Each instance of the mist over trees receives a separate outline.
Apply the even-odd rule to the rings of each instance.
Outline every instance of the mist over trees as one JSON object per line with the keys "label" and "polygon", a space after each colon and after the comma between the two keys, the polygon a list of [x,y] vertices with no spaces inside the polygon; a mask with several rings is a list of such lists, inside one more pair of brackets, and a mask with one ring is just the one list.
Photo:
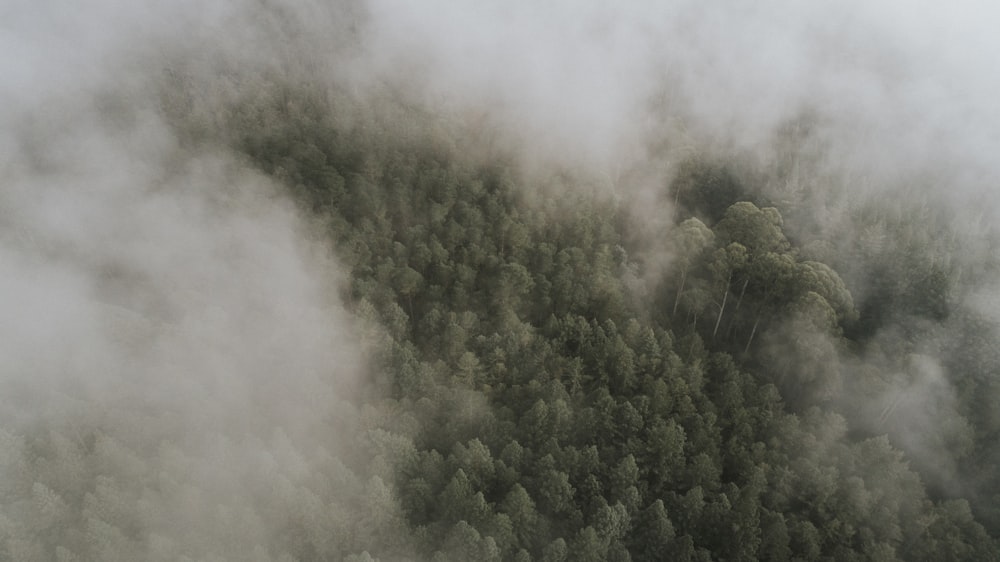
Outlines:
{"label": "mist over trees", "polygon": [[[501,561],[652,560],[1000,560],[1000,429],[996,236],[985,203],[972,210],[948,196],[948,187],[967,195],[988,173],[956,172],[955,156],[940,152],[941,169],[921,161],[904,170],[905,146],[865,153],[883,134],[852,128],[873,106],[799,106],[789,115],[768,106],[814,93],[805,88],[730,105],[712,38],[734,30],[728,47],[746,45],[770,16],[736,10],[750,31],[730,29],[730,16],[677,1],[658,11],[589,7],[548,36],[530,34],[563,12],[456,8],[452,38],[421,10],[375,1],[295,4],[210,2],[200,26],[167,10],[164,25],[127,11],[120,18],[144,24],[114,33],[97,24],[76,46],[102,63],[88,70],[63,62],[61,77],[40,78],[17,68],[3,135],[5,185],[0,194],[0,301],[10,313],[0,330],[0,560]],[[620,70],[635,90],[591,91],[596,78],[553,44],[575,40],[596,63]],[[509,66],[510,79],[496,84],[496,63],[521,62],[521,51],[496,52],[487,18],[519,30],[538,67]],[[682,57],[632,22],[667,21]],[[838,92],[861,90],[872,62],[866,61]],[[791,77],[805,76],[797,50],[785,64]],[[51,16],[27,10],[13,19],[25,25]],[[892,129],[899,115],[887,107],[876,125]],[[485,65],[480,74],[458,64],[462,54]],[[551,72],[580,94],[549,88]],[[42,24],[30,46],[59,35]],[[639,64],[651,61],[670,69],[664,77]],[[806,23],[830,14],[790,12]],[[150,42],[132,55],[140,31]]]}
{"label": "mist over trees", "polygon": [[[644,261],[631,256],[628,207],[611,197],[578,196],[567,186],[530,189],[506,163],[466,165],[431,139],[407,143],[384,137],[368,148],[363,141],[325,144],[331,135],[292,134],[237,141],[265,172],[284,174],[303,202],[323,217],[353,272],[349,299],[359,313],[384,327],[377,368],[392,407],[380,430],[397,435],[397,455],[407,458],[386,478],[417,538],[418,557],[453,559],[891,559],[994,559],[997,545],[984,524],[990,503],[939,486],[940,473],[907,456],[898,395],[879,414],[859,413],[855,386],[892,383],[893,368],[916,369],[910,346],[885,351],[879,370],[861,357],[882,345],[861,322],[895,322],[880,315],[904,313],[857,306],[844,280],[829,265],[812,259],[786,236],[780,211],[734,197],[717,216],[683,218],[702,207],[680,208],[664,244],[670,245],[674,266],[653,280],[652,301],[639,299],[627,281],[643,274]],[[965,421],[960,430],[939,428],[940,446],[972,462],[976,423]],[[664,188],[663,198],[678,198],[673,189],[697,190],[710,172],[699,171]],[[324,153],[322,171],[294,161],[297,153]],[[904,283],[912,270],[903,266],[885,271],[885,283]],[[908,313],[940,322],[938,310],[917,308]],[[286,124],[300,117],[276,108]],[[355,161],[337,146],[349,146]],[[322,177],[326,190],[309,177]]]}

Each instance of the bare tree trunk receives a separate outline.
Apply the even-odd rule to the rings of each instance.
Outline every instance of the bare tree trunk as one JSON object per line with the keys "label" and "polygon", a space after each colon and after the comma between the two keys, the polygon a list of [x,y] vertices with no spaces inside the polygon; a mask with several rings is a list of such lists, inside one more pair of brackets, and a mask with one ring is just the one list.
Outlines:
{"label": "bare tree trunk", "polygon": [[744,351],[744,354],[748,353],[750,347],[758,326],[759,321],[760,317],[758,315],[754,323]]}
{"label": "bare tree trunk", "polygon": [[681,280],[679,289],[678,289],[672,311],[672,317],[677,315],[676,313],[681,295],[683,291],[686,280],[686,267],[682,272]]}
{"label": "bare tree trunk", "polygon": [[728,295],[728,285],[726,291],[725,291],[723,299],[721,304],[719,313],[714,327],[712,337],[714,341],[720,324],[722,319],[726,304]]}
{"label": "bare tree trunk", "polygon": [[736,304],[734,311],[738,311],[745,293],[745,291],[749,282],[749,278],[747,278],[742,286],[741,291]]}
{"label": "bare tree trunk", "polygon": [[739,309],[747,287],[749,282],[749,278],[746,278],[742,286],[741,291],[734,309],[732,318],[726,333],[727,337],[731,337],[734,332],[735,325],[738,317],[736,313],[737,313]]}
{"label": "bare tree trunk", "polygon": [[729,291],[731,283],[732,273],[731,271],[728,277],[724,294],[717,319],[714,327],[712,337],[714,341],[714,337],[715,338],[724,313],[727,301]]}

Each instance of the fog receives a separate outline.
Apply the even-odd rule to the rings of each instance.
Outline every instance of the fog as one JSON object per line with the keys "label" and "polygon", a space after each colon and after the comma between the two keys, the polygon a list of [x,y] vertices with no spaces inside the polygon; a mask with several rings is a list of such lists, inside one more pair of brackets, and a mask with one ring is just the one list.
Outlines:
{"label": "fog", "polygon": [[[628,200],[647,238],[645,261],[651,265],[670,264],[669,220],[675,211],[664,194],[682,161],[698,157],[731,166],[755,196],[782,204],[786,230],[801,243],[828,249],[823,257],[837,264],[858,303],[871,295],[872,274],[856,256],[858,247],[882,247],[885,257],[923,244],[967,276],[993,257],[991,224],[1000,209],[995,191],[1000,171],[995,155],[1000,151],[1000,69],[992,25],[998,9],[988,2],[971,1],[952,4],[885,2],[798,3],[785,1],[704,3],[679,1],[622,5],[600,2],[551,1],[531,8],[504,2],[458,3],[374,2],[369,2],[370,16],[361,68],[446,114],[477,115],[532,168],[559,166],[588,174]],[[924,332],[908,345],[924,359],[893,366],[899,375],[876,383],[867,378],[872,368],[887,368],[881,350],[841,358],[841,368],[797,363],[786,342],[773,344],[780,368],[811,372],[842,371],[828,386],[842,388],[855,424],[877,433],[889,433],[932,481],[956,491],[955,466],[968,451],[969,431],[935,356],[956,337],[948,327]],[[858,229],[858,216],[867,205],[876,207],[900,225],[928,227],[920,239]],[[970,285],[955,287],[950,296],[957,304],[1000,319],[978,302],[1000,290],[995,279],[980,277]],[[903,316],[876,341],[900,340],[899,329],[917,321]],[[951,239],[933,238],[935,221],[947,225]]]}
{"label": "fog", "polygon": [[696,2],[637,3],[624,7],[598,2],[550,2],[531,8],[498,2],[479,3],[474,7],[455,2],[416,3],[375,1],[370,4],[371,17],[362,68],[413,88],[430,103],[486,111],[533,151],[601,167],[637,165],[652,156],[644,152],[651,137],[668,137],[671,145],[766,154],[778,126],[811,115],[818,135],[826,144],[825,163],[874,184],[901,181],[944,170],[960,172],[953,180],[971,191],[996,171],[989,161],[997,142],[996,126],[999,116],[993,102],[999,79],[990,47],[989,5],[978,1],[949,5],[856,2],[813,5],[776,1],[746,5],[733,1],[709,6]]}
{"label": "fog", "polygon": [[[227,554],[235,559],[279,559],[287,546],[286,521],[298,516],[306,533],[331,528],[354,528],[349,508],[329,508],[381,485],[340,466],[364,463],[350,435],[361,423],[356,397],[367,376],[354,320],[341,300],[341,271],[330,245],[281,189],[217,143],[187,144],[176,119],[210,128],[216,113],[249,93],[263,74],[345,88],[360,100],[388,89],[446,121],[476,128],[535,168],[571,168],[637,201],[638,216],[656,234],[674,210],[663,193],[681,162],[695,154],[730,161],[766,179],[752,186],[765,196],[797,204],[792,233],[844,248],[862,234],[849,230],[858,202],[899,196],[948,207],[971,252],[966,262],[992,250],[975,243],[998,211],[993,189],[1000,175],[1000,71],[991,2],[847,2],[810,4],[775,0],[755,3],[678,1],[633,3],[551,1],[540,3],[369,0],[363,3],[177,2],[167,7],[55,1],[0,6],[0,171],[0,306],[0,421],[4,451],[0,478],[5,489],[34,498],[72,488],[136,499],[142,512],[92,513],[84,496],[53,499],[53,512],[15,500],[2,505],[4,537],[21,537],[19,560],[47,558],[46,540],[83,558],[170,559]],[[924,414],[962,425],[936,359],[920,356],[912,376],[900,376],[859,409],[899,435],[901,445],[931,460],[939,435],[932,431],[903,431]],[[193,92],[190,106],[164,108],[174,88]],[[863,272],[844,271],[858,301],[867,288]],[[47,458],[81,465],[31,474]],[[1000,288],[992,281],[968,293],[990,301]],[[319,474],[344,474],[341,489]],[[802,137],[783,138],[790,126]]]}
{"label": "fog", "polygon": [[[210,67],[249,71],[273,64],[268,56],[238,55],[270,31],[266,17],[251,25],[253,13],[224,3],[180,5],[148,13],[147,9],[56,2],[5,7],[3,34],[4,109],[0,111],[3,182],[0,198],[0,298],[5,313],[0,325],[0,423],[2,427],[2,530],[6,555],[17,560],[70,560],[285,559],[296,546],[289,533],[347,533],[367,504],[354,501],[367,488],[345,465],[357,462],[352,433],[359,419],[355,399],[365,369],[353,321],[340,300],[341,276],[330,246],[277,185],[242,164],[222,146],[186,146],[160,104],[167,70],[184,65],[203,91],[211,91]],[[353,500],[350,520],[336,507]],[[303,520],[316,520],[311,532]]]}

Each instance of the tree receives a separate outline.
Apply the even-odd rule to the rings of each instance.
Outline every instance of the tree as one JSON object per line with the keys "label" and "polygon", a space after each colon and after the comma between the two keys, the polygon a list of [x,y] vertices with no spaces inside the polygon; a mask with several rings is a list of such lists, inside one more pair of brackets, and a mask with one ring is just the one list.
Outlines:
{"label": "tree", "polygon": [[709,267],[712,273],[715,293],[722,292],[722,297],[719,305],[719,309],[711,338],[715,338],[724,315],[734,275],[741,275],[745,277],[737,304],[737,310],[742,301],[749,279],[744,272],[749,259],[746,247],[734,241],[726,246],[715,251],[712,262]]}
{"label": "tree", "polygon": [[715,237],[714,233],[698,219],[693,217],[684,221],[677,227],[672,235],[673,246],[676,253],[673,263],[680,269],[680,279],[672,310],[672,316],[676,316],[678,305],[684,290],[688,274],[692,267],[696,266],[703,257],[704,253],[713,245]]}
{"label": "tree", "polygon": [[443,550],[436,554],[435,559],[446,560],[481,560],[485,562],[499,562],[501,558],[501,553],[492,537],[482,537],[479,532],[465,521],[459,521],[449,530],[443,545]]}
{"label": "tree", "polygon": [[789,560],[792,554],[789,544],[790,539],[788,529],[782,514],[764,510],[761,519],[761,543],[759,554],[762,560],[772,560],[776,562],[785,562]]}
{"label": "tree", "polygon": [[745,193],[745,189],[734,174],[727,166],[699,159],[691,159],[682,163],[677,176],[671,186],[674,196],[674,207],[683,209],[712,223],[719,220],[728,206],[742,198]]}
{"label": "tree", "polygon": [[751,258],[767,253],[785,253],[791,248],[781,229],[783,222],[780,214],[773,206],[761,209],[752,203],[745,201],[734,203],[727,209],[724,216],[714,228],[715,233],[720,242],[720,246],[726,246],[733,242],[739,243],[746,248]]}
{"label": "tree", "polygon": [[582,562],[602,562],[607,559],[608,548],[609,544],[601,539],[598,532],[591,526],[587,526],[579,531],[569,546],[569,559]]}
{"label": "tree", "polygon": [[831,268],[825,264],[813,261],[805,261],[800,263],[799,268],[800,274],[803,278],[802,283],[807,290],[815,293],[822,297],[836,313],[836,324],[842,325],[846,323],[851,323],[857,320],[858,314],[854,306],[852,296],[841,277]]}
{"label": "tree", "polygon": [[593,525],[602,541],[609,545],[625,537],[630,530],[632,523],[625,507],[622,503],[617,502],[613,505],[609,505],[601,499],[598,501],[603,504],[595,512],[593,518]]}
{"label": "tree", "polygon": [[438,497],[439,517],[448,522],[467,521],[475,526],[486,522],[491,512],[481,491],[474,490],[464,470],[458,469],[448,484]]}
{"label": "tree", "polygon": [[456,442],[449,460],[449,464],[462,471],[468,478],[472,489],[487,490],[492,486],[495,476],[495,465],[490,451],[478,438],[474,438],[465,445]]}
{"label": "tree", "polygon": [[574,487],[570,484],[568,474],[554,469],[547,469],[539,475],[536,487],[536,494],[539,499],[544,510],[553,515],[565,515],[571,513],[574,509],[573,496],[575,492]]}
{"label": "tree", "polygon": [[526,490],[519,484],[515,484],[507,494],[499,507],[500,511],[507,514],[512,521],[514,534],[518,545],[523,548],[530,548],[534,543],[539,523],[539,516],[535,508],[535,504]]}
{"label": "tree", "polygon": [[557,538],[543,548],[541,562],[566,562],[569,558],[569,548],[565,540],[561,538]]}
{"label": "tree", "polygon": [[409,267],[403,267],[394,271],[393,276],[393,286],[397,293],[404,297],[407,303],[407,311],[410,317],[413,318],[413,309],[412,298],[421,288],[424,282],[423,276],[417,271]]}
{"label": "tree", "polygon": [[795,283],[798,279],[796,263],[791,255],[781,253],[767,252],[756,257],[749,265],[750,287],[754,289],[758,302],[753,324],[744,349],[744,354],[748,352],[759,327],[760,322],[763,317],[773,315],[777,310],[782,302],[788,302],[795,298],[795,290],[802,286]]}
{"label": "tree", "polygon": [[673,524],[668,516],[666,509],[662,500],[658,499],[642,511],[630,541],[630,550],[637,561],[654,561],[671,559],[673,553],[672,544],[676,535]]}
{"label": "tree", "polygon": [[661,490],[681,481],[684,468],[686,464],[685,451],[686,436],[683,428],[672,419],[666,420],[658,417],[651,428],[647,440],[647,453],[646,460],[643,464],[648,479],[653,485],[653,490]]}
{"label": "tree", "polygon": [[625,497],[628,490],[635,487],[639,484],[639,469],[635,457],[631,454],[626,454],[612,471],[610,477],[611,484],[610,489],[612,499],[621,499]]}

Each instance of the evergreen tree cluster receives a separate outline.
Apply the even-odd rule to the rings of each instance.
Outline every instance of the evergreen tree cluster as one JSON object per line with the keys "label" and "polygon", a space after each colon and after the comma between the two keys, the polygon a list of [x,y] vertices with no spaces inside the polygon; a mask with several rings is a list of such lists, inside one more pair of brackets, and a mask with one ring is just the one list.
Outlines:
{"label": "evergreen tree cluster", "polygon": [[[996,560],[997,541],[976,518],[967,500],[928,493],[925,478],[887,437],[846,419],[842,357],[864,346],[883,303],[872,296],[859,312],[842,277],[787,239],[779,209],[742,201],[730,175],[719,178],[701,168],[676,186],[677,199],[699,197],[687,219],[682,211],[665,244],[673,262],[645,303],[631,282],[645,270],[641,257],[630,257],[628,217],[616,200],[534,188],[500,162],[464,162],[447,145],[359,135],[294,113],[282,113],[285,130],[254,131],[239,144],[260,169],[284,179],[327,225],[351,271],[349,299],[359,316],[377,327],[374,371],[387,398],[374,399],[381,420],[362,438],[375,456],[386,459],[383,477],[413,534],[419,558],[448,560]],[[947,284],[932,270],[902,296],[924,304],[915,314],[942,319]],[[884,284],[898,282],[898,275],[882,274]],[[382,560],[405,555],[382,550]]]}
{"label": "evergreen tree cluster", "polygon": [[[909,217],[871,209],[854,219],[880,243],[862,243],[846,256],[792,235],[780,208],[750,194],[735,172],[692,161],[662,198],[677,213],[665,238],[654,242],[671,260],[662,271],[646,255],[626,199],[575,188],[569,174],[557,174],[544,186],[506,157],[474,155],[459,134],[410,108],[366,113],[344,99],[276,89],[217,114],[218,123],[185,123],[179,135],[194,145],[224,140],[242,160],[286,186],[327,237],[348,272],[342,293],[359,327],[371,383],[343,400],[302,404],[317,425],[289,434],[261,414],[251,428],[202,419],[203,434],[180,439],[186,422],[177,411],[154,413],[140,403],[112,418],[90,412],[57,425],[38,422],[22,434],[0,431],[0,560],[474,561],[1000,560],[999,416],[994,411],[997,327],[955,298],[970,279],[989,275],[989,265],[967,271],[946,259],[948,236],[920,230]],[[898,383],[911,365],[923,365],[921,343],[933,335],[958,417],[924,429],[959,466],[945,479],[930,455],[907,447],[906,395],[876,407],[862,398]],[[857,300],[839,270],[869,268],[877,282]]]}

